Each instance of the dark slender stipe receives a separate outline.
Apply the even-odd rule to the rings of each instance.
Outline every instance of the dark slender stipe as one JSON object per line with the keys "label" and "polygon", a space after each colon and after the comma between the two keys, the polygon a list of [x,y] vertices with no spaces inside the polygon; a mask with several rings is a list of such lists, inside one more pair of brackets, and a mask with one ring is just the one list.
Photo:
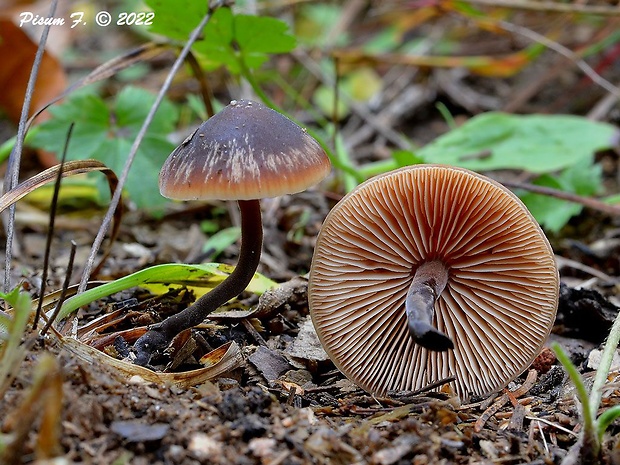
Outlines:
{"label": "dark slender stipe", "polygon": [[410,334],[417,344],[429,350],[438,351],[445,351],[454,349],[453,341],[446,335],[435,328],[432,324],[435,303],[447,283],[447,271],[444,265],[438,260],[422,264],[416,271],[406,297],[405,307]]}
{"label": "dark slender stipe", "polygon": [[160,350],[164,349],[177,334],[202,322],[209,314],[228,301],[243,292],[250,282],[259,264],[262,246],[263,235],[261,213],[259,200],[239,200],[238,204],[241,212],[241,247],[238,263],[230,276],[208,293],[201,297],[189,307],[182,311],[151,327],[148,332],[138,339],[134,346],[136,357],[135,363],[144,366],[148,364],[153,353]]}

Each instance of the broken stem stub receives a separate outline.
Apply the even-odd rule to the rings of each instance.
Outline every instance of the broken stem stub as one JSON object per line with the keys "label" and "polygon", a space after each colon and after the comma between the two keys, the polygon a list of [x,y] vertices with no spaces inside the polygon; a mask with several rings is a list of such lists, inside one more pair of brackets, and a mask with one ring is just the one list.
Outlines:
{"label": "broken stem stub", "polygon": [[238,263],[233,272],[222,282],[212,290],[195,301],[191,306],[159,323],[151,326],[147,332],[137,340],[134,346],[135,359],[134,363],[144,366],[148,364],[153,354],[165,348],[177,334],[202,322],[208,315],[221,306],[244,291],[253,277],[259,264],[263,238],[261,212],[259,200],[240,200],[238,202],[241,213],[241,245]]}
{"label": "broken stem stub", "polygon": [[415,342],[426,349],[436,351],[446,351],[454,348],[454,343],[448,336],[441,332],[432,325],[435,303],[448,282],[448,271],[446,267],[441,261],[436,260],[424,263],[417,268],[406,297],[405,308],[408,321],[408,327],[411,335]]}

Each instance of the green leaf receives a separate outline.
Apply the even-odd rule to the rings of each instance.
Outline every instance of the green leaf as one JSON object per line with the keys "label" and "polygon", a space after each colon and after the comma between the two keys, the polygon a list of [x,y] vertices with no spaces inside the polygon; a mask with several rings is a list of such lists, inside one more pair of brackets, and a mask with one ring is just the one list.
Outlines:
{"label": "green leaf", "polygon": [[[528,192],[520,195],[521,199],[538,222],[544,229],[557,233],[568,221],[571,217],[580,213],[582,209],[580,205],[544,195],[543,195]],[[554,188],[561,189],[561,183],[552,176],[546,174],[537,178],[534,183],[536,185]]]}
{"label": "green leaf", "polygon": [[408,166],[423,163],[422,158],[415,153],[407,150],[396,150],[392,153],[392,157],[396,162],[399,167]]}
{"label": "green leaf", "polygon": [[6,388],[12,383],[13,379],[17,376],[20,364],[25,356],[27,348],[22,342],[32,309],[31,296],[17,287],[8,293],[0,293],[0,299],[3,299],[13,307],[12,318],[6,318],[0,315],[0,393],[6,392]]}
{"label": "green leaf", "polygon": [[599,417],[597,421],[597,434],[600,442],[603,440],[603,436],[608,427],[618,418],[620,418],[620,405],[616,405],[604,411]]}
{"label": "green leaf", "polygon": [[[64,147],[67,131],[71,122],[75,123],[67,155],[68,160],[94,158],[103,162],[118,174],[122,171],[131,147],[155,99],[154,95],[145,90],[133,87],[127,87],[117,95],[113,104],[109,105],[96,95],[76,95],[62,104],[51,109],[52,119],[40,125],[37,133],[31,142],[33,146],[43,148],[60,156]],[[175,146],[165,138],[169,133],[173,131],[177,116],[177,109],[169,102],[164,100],[157,112],[139,148],[128,176],[126,188],[128,194],[138,207],[155,209],[167,201],[159,194],[158,181],[158,173],[163,163]],[[108,189],[105,180],[100,180],[100,191],[103,197],[108,196]]]}
{"label": "green leaf", "polygon": [[196,42],[193,48],[199,54],[199,58],[203,66],[208,69],[215,69],[223,65],[227,66],[231,72],[239,73],[239,66],[237,52],[233,47],[234,35],[234,16],[230,8],[219,8],[212,16],[203,31],[203,40]]}
{"label": "green leaf", "polygon": [[595,419],[589,405],[589,396],[582,377],[578,370],[566,353],[558,343],[552,343],[551,348],[569,376],[575,388],[576,394],[581,404],[582,421],[584,422],[584,426],[585,434],[590,434],[591,436],[594,432],[594,423]]}
{"label": "green leaf", "polygon": [[473,118],[460,127],[447,133],[421,149],[418,154],[428,163],[439,163],[465,167],[477,171],[501,169],[520,169],[535,173],[547,173],[569,167],[584,160],[591,160],[594,152],[612,147],[614,138],[617,131],[612,125],[588,120],[581,117],[565,115],[513,115],[496,112],[489,112]]}
{"label": "green leaf", "polygon": [[207,12],[207,8],[208,2],[204,1],[188,0],[146,0],[145,3],[155,14],[155,18],[149,30],[153,33],[164,35],[172,39],[184,41],[188,38],[191,32],[198,24]]}
{"label": "green leaf", "polygon": [[234,225],[233,227],[225,228],[212,235],[205,243],[203,247],[203,252],[211,259],[215,258],[228,247],[236,242],[241,236],[241,228]]}
{"label": "green leaf", "polygon": [[[249,69],[259,68],[268,58],[270,54],[285,53],[291,51],[296,45],[295,37],[288,33],[288,24],[275,18],[240,14],[236,15],[227,6],[217,9],[212,15],[204,29],[202,38],[193,47],[202,65],[207,69],[215,69],[221,66],[226,66],[230,72],[237,74],[241,73],[240,59],[244,60],[245,66]],[[154,11],[156,17],[150,32],[161,34],[175,40],[186,40],[199,21],[206,13],[207,2],[200,0],[184,0],[180,2],[171,2],[167,0],[146,0],[147,5]]]}
{"label": "green leaf", "polygon": [[[137,272],[76,295],[66,300],[61,309],[58,319],[62,319],[82,306],[126,289],[139,286],[155,292],[164,292],[172,287],[185,286],[194,291],[197,297],[211,290],[230,275],[234,269],[234,266],[216,263],[208,263],[199,265],[177,264],[166,264],[154,266]],[[256,272],[246,290],[260,295],[278,284]]]}
{"label": "green leaf", "polygon": [[294,37],[288,33],[288,25],[282,21],[275,18],[246,15],[236,15],[234,23],[235,27],[235,39],[243,54],[266,54],[287,53],[296,47],[296,41]]}
{"label": "green leaf", "polygon": [[[597,193],[602,183],[602,171],[600,166],[586,160],[580,162],[556,175],[543,174],[534,181],[535,185],[550,187],[564,191],[574,193],[586,197]],[[549,196],[540,195],[528,192],[519,196],[540,224],[547,230],[557,232],[569,221],[571,217],[579,214],[583,208],[580,204],[569,202]]]}
{"label": "green leaf", "polygon": [[[12,339],[16,338],[18,345],[22,334],[26,326],[31,308],[29,295],[25,292],[21,292],[21,288],[17,287],[7,293],[0,292],[0,299],[4,300],[15,309],[14,315],[12,319],[7,318],[0,314],[0,343],[6,337],[6,331],[10,333]],[[0,380],[4,379],[0,376]]]}

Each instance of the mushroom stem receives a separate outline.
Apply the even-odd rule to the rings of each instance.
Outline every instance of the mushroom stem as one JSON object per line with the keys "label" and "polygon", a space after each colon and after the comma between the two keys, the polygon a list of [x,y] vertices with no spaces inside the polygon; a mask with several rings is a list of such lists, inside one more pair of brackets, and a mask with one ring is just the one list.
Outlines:
{"label": "mushroom stem", "polygon": [[406,297],[405,308],[408,321],[408,327],[411,335],[415,342],[424,348],[435,351],[446,351],[454,348],[453,341],[446,335],[435,328],[432,324],[435,303],[447,284],[448,278],[448,271],[446,267],[441,261],[436,260],[424,263],[417,268]]}
{"label": "mushroom stem", "polygon": [[190,306],[178,313],[153,326],[133,344],[136,357],[135,363],[143,366],[148,364],[153,353],[166,347],[174,337],[182,331],[197,325],[203,321],[209,314],[228,301],[243,292],[250,282],[259,264],[262,246],[263,237],[261,213],[259,200],[239,200],[238,204],[241,212],[241,246],[238,262],[233,272],[222,282],[211,291],[198,299]]}

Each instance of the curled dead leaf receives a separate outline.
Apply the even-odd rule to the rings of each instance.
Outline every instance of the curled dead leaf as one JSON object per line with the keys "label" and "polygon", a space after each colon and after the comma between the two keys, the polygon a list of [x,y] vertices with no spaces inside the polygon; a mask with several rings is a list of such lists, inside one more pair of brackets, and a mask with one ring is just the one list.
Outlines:
{"label": "curled dead leaf", "polygon": [[[3,90],[0,94],[0,107],[3,107],[13,121],[18,121],[22,110],[24,97],[32,65],[37,49],[37,44],[33,43],[26,33],[9,19],[0,17],[0,54],[3,58],[3,63],[0,69],[0,85]],[[42,60],[39,75],[46,77],[37,81],[32,100],[31,112],[61,93],[67,85],[67,80],[64,72],[58,60],[49,53],[45,52]]]}
{"label": "curled dead leaf", "polygon": [[198,385],[215,378],[238,367],[242,360],[242,355],[238,344],[233,341],[227,343],[202,357],[201,362],[204,368],[184,372],[172,373],[157,372],[125,361],[116,359],[74,338],[61,336],[58,332],[54,332],[63,348],[85,362],[92,364],[110,366],[120,375],[128,380],[137,375],[148,382],[166,385],[174,385],[183,389]]}

